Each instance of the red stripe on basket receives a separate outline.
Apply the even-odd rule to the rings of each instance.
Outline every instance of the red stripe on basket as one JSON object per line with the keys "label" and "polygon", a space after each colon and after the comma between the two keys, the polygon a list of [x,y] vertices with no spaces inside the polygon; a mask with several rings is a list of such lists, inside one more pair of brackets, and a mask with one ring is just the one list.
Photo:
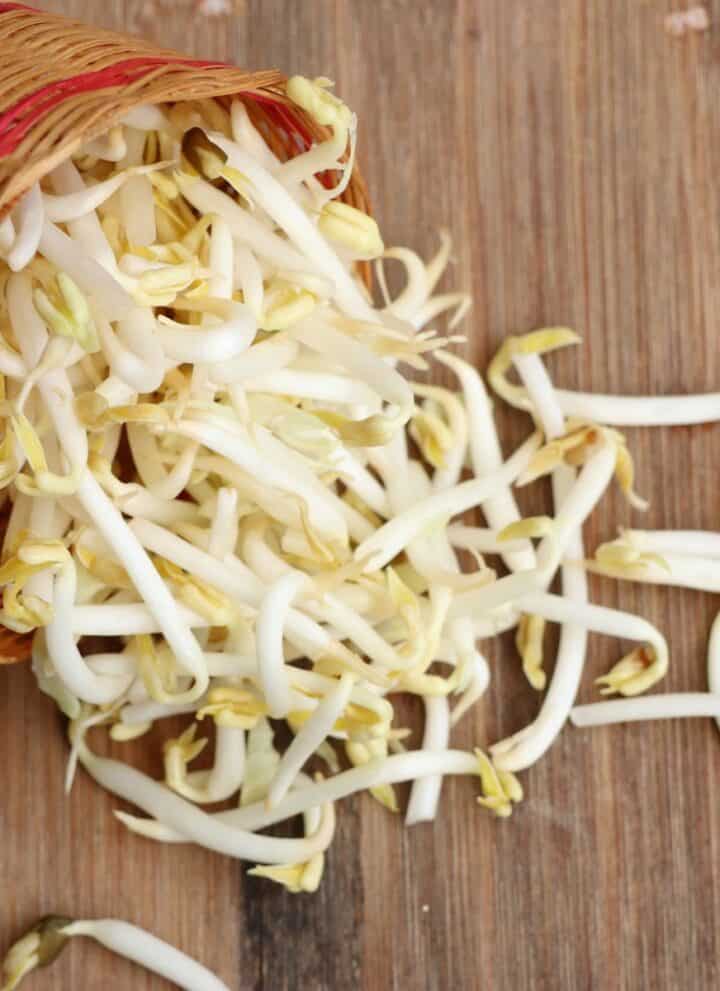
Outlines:
{"label": "red stripe on basket", "polygon": [[108,87],[130,83],[138,80],[160,66],[167,64],[174,64],[204,68],[220,68],[223,64],[186,59],[150,56],[143,58],[130,59],[104,69],[51,83],[28,95],[0,116],[0,156],[12,153],[37,120],[68,97],[77,93],[97,91]]}
{"label": "red stripe on basket", "polygon": [[[53,82],[31,93],[0,115],[0,158],[9,155],[16,149],[33,126],[42,116],[69,97],[77,93],[92,92],[108,87],[135,82],[159,66],[173,64],[203,68],[226,68],[226,64],[168,56],[148,56],[125,60],[105,69]],[[264,105],[269,117],[287,133],[297,135],[306,150],[314,144],[312,135],[302,120],[273,96],[256,91],[238,94]],[[24,10],[40,13],[37,9],[20,3],[1,1],[0,14],[16,10]],[[325,172],[318,176],[323,185],[333,186],[332,174]]]}

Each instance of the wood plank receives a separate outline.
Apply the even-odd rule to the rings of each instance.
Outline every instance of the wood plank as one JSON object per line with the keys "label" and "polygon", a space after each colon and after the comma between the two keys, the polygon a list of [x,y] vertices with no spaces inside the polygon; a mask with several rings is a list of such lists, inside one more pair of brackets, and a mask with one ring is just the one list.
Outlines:
{"label": "wood plank", "polygon": [[[626,393],[702,391],[718,388],[720,292],[720,129],[720,3],[708,5],[719,27],[702,36],[670,39],[661,24],[670,3],[579,0],[534,5],[521,0],[451,0],[447,2],[240,0],[235,17],[201,18],[185,0],[56,0],[37,5],[127,30],[209,57],[333,76],[361,119],[361,155],[386,240],[432,251],[439,227],[450,227],[456,242],[452,283],[472,287],[476,303],[467,325],[467,353],[482,367],[505,334],[561,322],[575,327],[584,337],[583,348],[551,359],[552,374],[563,385]],[[69,801],[61,793],[65,754],[60,723],[25,671],[1,671],[0,720],[5,728],[6,785],[0,802],[2,945],[43,911],[124,916],[149,927],[213,967],[234,989],[356,989],[537,988],[710,989],[720,979],[720,811],[712,790],[719,756],[717,733],[710,721],[566,731],[547,757],[523,777],[528,797],[509,822],[494,821],[475,806],[473,782],[448,782],[438,823],[407,829],[367,798],[345,803],[321,893],[301,899],[246,878],[243,867],[195,849],[158,848],[124,833],[111,817],[116,804],[80,775]],[[653,500],[647,515],[632,513],[613,493],[586,529],[589,547],[613,535],[618,525],[719,528],[714,462],[720,451],[717,427],[627,432],[638,468],[638,488]],[[641,613],[666,631],[673,653],[668,690],[704,690],[706,637],[718,603],[706,595],[592,582],[594,600]],[[539,703],[520,673],[510,637],[487,647],[494,674],[491,691],[455,734],[457,746],[486,745],[529,722]],[[95,948],[78,946],[27,988],[159,988],[164,985]],[[593,635],[581,699],[596,698],[591,681],[619,657],[619,644]],[[526,417],[498,409],[507,451],[528,431]],[[538,494],[523,502],[529,512],[543,507]]]}

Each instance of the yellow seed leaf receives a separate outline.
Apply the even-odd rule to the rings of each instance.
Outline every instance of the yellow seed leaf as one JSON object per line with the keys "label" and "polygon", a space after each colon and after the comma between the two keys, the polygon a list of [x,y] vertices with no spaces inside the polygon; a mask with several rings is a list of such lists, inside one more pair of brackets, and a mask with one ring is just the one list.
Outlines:
{"label": "yellow seed leaf", "polygon": [[510,541],[518,539],[544,538],[552,531],[554,520],[547,516],[537,516],[524,518],[508,525],[501,530],[498,535],[498,541]]}

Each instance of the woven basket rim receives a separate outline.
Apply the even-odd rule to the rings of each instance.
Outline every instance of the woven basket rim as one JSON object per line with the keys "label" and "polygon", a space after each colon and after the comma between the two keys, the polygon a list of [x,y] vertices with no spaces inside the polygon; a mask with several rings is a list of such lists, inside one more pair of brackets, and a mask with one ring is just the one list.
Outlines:
{"label": "woven basket rim", "polygon": [[[14,2],[0,2],[0,49],[4,57],[0,69],[0,220],[12,207],[20,196],[64,159],[73,154],[82,143],[104,133],[135,107],[211,97],[240,96],[246,100],[263,100],[288,109],[301,127],[321,138],[321,130],[284,96],[285,75],[277,69],[247,71],[219,61],[207,61],[155,45],[146,39],[101,28]],[[49,140],[50,118],[59,135],[55,141]],[[15,146],[13,135],[28,126],[28,131]]]}

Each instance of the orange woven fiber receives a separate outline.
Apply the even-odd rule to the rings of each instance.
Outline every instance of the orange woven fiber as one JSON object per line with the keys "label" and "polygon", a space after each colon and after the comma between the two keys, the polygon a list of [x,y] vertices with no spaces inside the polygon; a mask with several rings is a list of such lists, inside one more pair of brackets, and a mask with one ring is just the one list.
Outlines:
{"label": "orange woven fiber", "polygon": [[[132,36],[105,30],[19,4],[0,1],[0,220],[29,188],[89,140],[105,132],[136,106],[198,99],[240,97],[268,145],[284,160],[326,138],[329,133],[284,96],[285,77],[277,69],[252,72],[217,62],[199,61]],[[0,664],[28,658],[31,638],[22,637],[0,626]],[[370,212],[366,188],[357,168],[341,199],[365,212]],[[369,267],[363,267],[363,275],[369,282]],[[332,175],[322,178],[332,185]]]}

